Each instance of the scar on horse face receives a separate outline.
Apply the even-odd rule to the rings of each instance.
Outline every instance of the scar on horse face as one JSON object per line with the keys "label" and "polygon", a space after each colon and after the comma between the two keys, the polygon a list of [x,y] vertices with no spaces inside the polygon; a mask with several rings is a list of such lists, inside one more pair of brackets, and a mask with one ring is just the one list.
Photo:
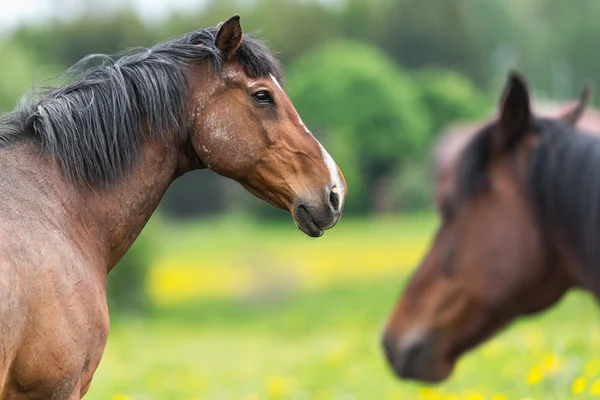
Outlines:
{"label": "scar on horse face", "polygon": [[[600,237],[600,216],[596,195],[600,192],[600,138],[576,130],[576,125],[590,99],[590,89],[586,86],[577,105],[560,118],[538,118],[531,112],[529,91],[522,77],[513,72],[508,78],[497,119],[480,129],[467,144],[454,171],[453,186],[442,197],[442,220],[430,249],[425,255],[388,320],[382,339],[383,350],[392,369],[401,378],[430,382],[444,381],[452,372],[461,355],[493,336],[518,316],[538,312],[556,303],[570,287],[583,287],[600,298],[600,251],[594,238]],[[581,202],[592,195],[596,196],[594,201]]]}
{"label": "scar on horse face", "polygon": [[101,358],[108,333],[109,321],[106,303],[106,275],[131,245],[152,214],[172,180],[192,170],[207,168],[241,183],[250,192],[274,206],[290,212],[297,227],[308,236],[319,237],[341,219],[347,188],[342,172],[304,124],[282,86],[282,72],[278,61],[263,43],[242,33],[239,16],[234,16],[216,28],[200,30],[118,59],[103,55],[84,58],[73,70],[80,71],[78,76],[63,87],[43,90],[39,98],[24,100],[18,108],[0,118],[0,172],[4,188],[0,192],[0,235],[5,238],[0,245],[0,304],[12,304],[16,307],[0,307],[0,321],[11,330],[0,333],[0,398],[73,399],[83,397]]}

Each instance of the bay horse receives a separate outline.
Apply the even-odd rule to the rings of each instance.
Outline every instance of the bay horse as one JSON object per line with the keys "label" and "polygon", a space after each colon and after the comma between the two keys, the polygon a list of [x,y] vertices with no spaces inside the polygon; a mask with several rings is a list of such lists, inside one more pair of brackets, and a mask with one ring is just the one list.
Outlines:
{"label": "bay horse", "polygon": [[[215,28],[201,30],[117,59],[101,55],[86,58],[76,66],[73,79],[62,87],[44,90],[0,118],[0,399],[79,399],[85,394],[101,358],[109,330],[109,319],[106,301],[106,277],[142,230],[171,182],[188,171],[207,168],[242,184],[248,191],[272,205],[290,211],[299,230],[315,238],[339,222],[347,188],[341,171],[302,121],[281,85],[282,73],[278,62],[263,43],[244,34],[237,15]],[[102,63],[90,66],[94,59]]]}
{"label": "bay horse", "polygon": [[574,128],[590,97],[589,87],[584,90],[580,102],[561,118],[542,118],[532,115],[528,90],[522,77],[512,72],[506,86],[498,118],[480,130],[466,147],[458,164],[454,188],[443,197],[441,209],[441,224],[426,255],[410,280],[386,325],[382,339],[385,355],[398,377],[438,383],[450,375],[459,357],[495,334],[518,316],[538,312],[556,303],[569,288],[581,287],[600,297],[600,139]]}

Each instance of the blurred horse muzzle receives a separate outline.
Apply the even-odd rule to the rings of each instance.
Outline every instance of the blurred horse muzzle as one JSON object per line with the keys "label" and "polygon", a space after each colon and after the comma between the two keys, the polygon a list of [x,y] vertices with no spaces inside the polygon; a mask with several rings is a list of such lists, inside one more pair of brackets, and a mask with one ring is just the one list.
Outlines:
{"label": "blurred horse muzzle", "polygon": [[409,379],[433,383],[439,382],[447,378],[450,374],[453,368],[453,362],[441,362],[436,346],[435,335],[430,334],[425,331],[419,330],[415,330],[401,337],[400,337],[388,329],[384,333],[382,339],[382,344],[387,360],[398,377],[405,379]]}

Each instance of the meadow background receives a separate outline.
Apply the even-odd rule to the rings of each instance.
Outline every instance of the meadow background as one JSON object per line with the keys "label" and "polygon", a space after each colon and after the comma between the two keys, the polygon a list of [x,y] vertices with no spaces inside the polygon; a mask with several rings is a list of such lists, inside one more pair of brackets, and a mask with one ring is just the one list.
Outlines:
{"label": "meadow background", "polygon": [[572,293],[558,306],[542,316],[524,319],[461,361],[450,381],[435,387],[397,381],[386,365],[378,342],[383,325],[406,280],[427,245],[438,219],[431,212],[404,216],[343,219],[335,229],[316,241],[300,236],[291,224],[274,224],[230,216],[176,224],[160,223],[160,248],[148,272],[146,289],[154,308],[141,316],[113,313],[113,325],[105,355],[87,397],[93,399],[285,399],[346,400],[352,399],[503,400],[544,400],[600,398],[600,320],[595,302],[588,294]]}
{"label": "meadow background", "polygon": [[235,184],[208,171],[192,173],[175,182],[142,235],[108,279],[112,328],[105,354],[86,399],[132,400],[169,399],[398,399],[539,400],[600,398],[600,314],[590,295],[572,292],[555,308],[540,316],[520,320],[492,341],[463,358],[450,381],[433,387],[395,380],[379,348],[380,329],[429,243],[438,221],[431,198],[435,188],[430,151],[451,122],[476,120],[492,115],[509,68],[525,73],[537,99],[567,101],[577,96],[585,81],[600,81],[599,23],[600,2],[592,0],[223,0],[118,1],[34,0],[3,4],[0,19],[0,111],[9,111],[34,82],[40,85],[89,53],[115,53],[131,47],[148,46],[195,29],[212,26],[238,13],[245,29],[266,40],[282,61],[286,74],[285,86],[303,118],[334,157],[346,175],[350,189],[344,217],[336,228],[315,241],[298,233],[288,214],[264,205]]}

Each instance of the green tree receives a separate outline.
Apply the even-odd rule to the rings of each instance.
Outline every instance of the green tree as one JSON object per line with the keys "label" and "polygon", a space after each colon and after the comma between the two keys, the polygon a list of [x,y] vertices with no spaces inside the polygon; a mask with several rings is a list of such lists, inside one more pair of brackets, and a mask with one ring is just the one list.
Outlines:
{"label": "green tree", "polygon": [[2,54],[1,67],[3,77],[0,81],[0,112],[5,112],[14,108],[19,98],[30,89],[33,82],[34,72],[34,68],[33,61],[29,55],[14,43],[8,42],[0,43],[0,54]]}
{"label": "green tree", "polygon": [[[548,79],[544,86],[550,89],[550,93],[555,97],[571,99],[578,95],[586,81],[600,82],[600,54],[597,50],[600,36],[600,25],[597,20],[600,13],[600,2],[593,0],[583,0],[576,2],[565,2],[554,0],[544,0],[539,2],[536,10],[543,28],[539,36],[540,47],[547,48],[545,53],[548,57],[537,65],[535,70],[547,71]],[[532,73],[532,77],[536,75]]]}
{"label": "green tree", "polygon": [[256,0],[250,4],[243,0],[211,0],[201,12],[181,14],[174,14],[166,23],[163,28],[162,36],[166,37],[182,34],[189,31],[213,26],[235,14],[240,14],[242,18],[241,22],[245,32],[267,40],[269,46],[276,51],[278,57],[285,66],[293,61],[296,57],[322,42],[326,38],[341,37],[340,17],[333,9],[318,1],[276,0]]}
{"label": "green tree", "polygon": [[428,110],[431,121],[433,133],[437,134],[444,126],[453,121],[481,118],[492,114],[492,104],[486,95],[474,86],[469,79],[452,70],[429,69],[420,71],[415,76],[420,92],[422,102]]}
{"label": "green tree", "polygon": [[377,43],[395,57],[405,68],[414,69],[433,67],[464,71],[480,85],[484,85],[488,81],[487,64],[490,50],[477,34],[476,28],[479,17],[474,11],[473,4],[479,0],[389,0],[378,2],[385,12],[386,19],[381,25],[382,33]]}
{"label": "green tree", "polygon": [[[21,45],[39,63],[49,63],[59,65],[64,69],[72,65],[87,55],[95,53],[117,53],[133,47],[149,46],[155,43],[159,39],[154,31],[145,26],[136,14],[130,11],[124,10],[115,14],[99,17],[90,13],[72,21],[56,21],[43,25],[23,26],[15,32],[12,39]],[[159,38],[163,41],[167,38]]]}
{"label": "green tree", "polygon": [[328,43],[310,52],[293,64],[288,73],[288,92],[305,121],[323,141],[340,165],[351,188],[349,192],[348,209],[356,211],[377,210],[381,200],[387,201],[387,194],[380,192],[388,178],[402,165],[403,161],[424,151],[430,133],[430,129],[426,111],[420,105],[418,92],[407,75],[388,57],[373,46],[356,41],[338,41]]}

